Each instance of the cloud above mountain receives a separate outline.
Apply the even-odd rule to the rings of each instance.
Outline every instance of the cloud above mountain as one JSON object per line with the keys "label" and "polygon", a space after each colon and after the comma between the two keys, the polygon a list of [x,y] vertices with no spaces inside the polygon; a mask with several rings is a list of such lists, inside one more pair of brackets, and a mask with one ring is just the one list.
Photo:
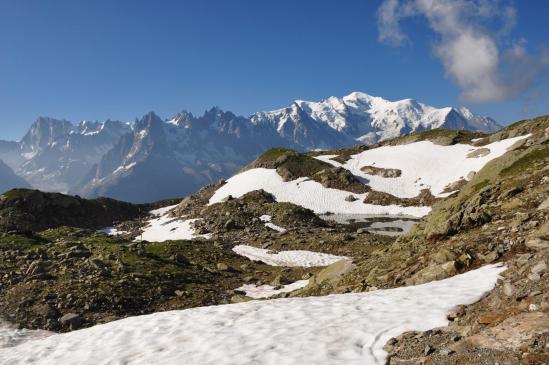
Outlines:
{"label": "cloud above mountain", "polygon": [[462,97],[465,101],[481,103],[502,101],[512,99],[535,86],[538,80],[549,71],[549,50],[544,50],[533,56],[527,49],[527,41],[522,38],[516,41],[510,40],[510,33],[516,25],[516,8],[510,3],[497,0],[385,0],[379,8],[377,16],[380,41],[395,46],[401,46],[409,43],[410,39],[401,26],[403,19],[414,17],[424,17],[432,31],[438,36],[438,40],[432,45],[434,54],[442,62],[446,75],[462,90]]}

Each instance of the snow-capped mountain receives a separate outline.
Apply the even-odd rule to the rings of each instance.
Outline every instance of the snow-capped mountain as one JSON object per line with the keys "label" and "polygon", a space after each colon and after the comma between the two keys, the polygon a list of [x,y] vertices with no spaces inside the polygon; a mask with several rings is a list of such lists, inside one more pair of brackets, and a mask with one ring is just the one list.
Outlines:
{"label": "snow-capped mountain", "polygon": [[41,117],[37,119],[20,142],[0,141],[0,157],[19,175],[41,190],[69,192],[89,197],[103,195],[130,201],[147,201],[189,194],[202,186],[230,176],[268,149],[274,147],[287,147],[302,151],[314,149],[332,149],[360,143],[373,143],[417,130],[441,128],[493,131],[500,127],[491,119],[474,114],[465,108],[437,108],[409,99],[394,102],[356,92],[340,98],[334,96],[316,103],[297,100],[285,108],[267,112],[258,112],[247,118],[214,107],[199,117],[187,112],[182,112],[167,120],[162,120],[152,112],[131,123],[108,121],[102,123],[86,121],[76,124],[63,120]]}
{"label": "snow-capped mountain", "polygon": [[75,125],[71,122],[44,117],[40,117],[34,122],[29,130],[19,143],[20,152],[22,159],[17,166],[12,166],[18,174],[30,182],[32,186],[45,191],[67,191],[83,177],[95,163],[99,162],[103,155],[108,151],[119,141],[120,137],[130,131],[130,126],[122,122],[112,121],[99,122],[85,121]]}
{"label": "snow-capped mountain", "polygon": [[200,117],[195,117],[191,113],[183,112],[166,121],[162,121],[158,116],[151,112],[133,124],[131,133],[126,135],[113,147],[91,171],[84,185],[73,190],[84,196],[106,195],[120,199],[141,202],[189,194],[203,186],[230,175],[252,160],[268,146],[281,145],[286,144],[276,133],[257,128],[250,128],[249,120],[243,117],[238,117],[230,112],[224,112],[217,108],[213,108]]}
{"label": "snow-capped mountain", "polygon": [[0,194],[8,190],[15,188],[29,188],[30,186],[25,180],[15,174],[9,166],[5,164],[1,159],[0,162]]}
{"label": "snow-capped mountain", "polygon": [[254,114],[250,119],[254,125],[271,124],[280,135],[298,145],[308,148],[333,148],[335,144],[347,144],[358,141],[365,143],[373,143],[415,131],[439,128],[476,130],[487,132],[492,132],[501,128],[493,119],[474,114],[466,108],[437,108],[408,99],[393,102],[381,98],[358,92],[354,92],[344,97],[330,97],[319,102],[313,102],[297,100],[285,108],[268,112],[261,112]]}

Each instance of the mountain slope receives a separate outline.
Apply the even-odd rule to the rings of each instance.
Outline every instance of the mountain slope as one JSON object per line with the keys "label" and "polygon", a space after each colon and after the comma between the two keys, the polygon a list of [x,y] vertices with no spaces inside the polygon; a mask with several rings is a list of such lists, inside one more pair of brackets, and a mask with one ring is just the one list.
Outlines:
{"label": "mountain slope", "polygon": [[0,162],[0,193],[14,188],[27,188],[31,186],[22,178],[18,176],[12,171],[10,167],[5,164],[1,159]]}

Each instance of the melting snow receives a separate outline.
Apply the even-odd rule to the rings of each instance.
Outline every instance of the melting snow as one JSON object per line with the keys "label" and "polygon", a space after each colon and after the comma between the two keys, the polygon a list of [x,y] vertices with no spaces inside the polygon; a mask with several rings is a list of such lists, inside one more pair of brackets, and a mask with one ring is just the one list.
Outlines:
{"label": "melting snow", "polygon": [[187,220],[171,217],[168,213],[178,205],[172,205],[150,211],[149,213],[156,217],[148,221],[148,225],[144,228],[142,234],[135,240],[145,240],[151,242],[160,242],[168,240],[188,240],[199,237],[205,238],[209,238],[210,234],[197,235],[191,224],[198,219],[187,219]]}
{"label": "melting snow", "polygon": [[234,252],[251,260],[256,261],[261,261],[269,265],[274,266],[301,267],[306,267],[327,266],[342,259],[349,259],[347,257],[309,251],[304,250],[276,251],[258,248],[246,245],[238,245],[233,248]]}
{"label": "melting snow", "polygon": [[271,229],[281,233],[286,233],[287,231],[288,230],[284,228],[276,225],[272,223],[265,223],[265,226]]}
{"label": "melting snow", "polygon": [[0,349],[0,357],[5,364],[69,365],[74,364],[197,364],[237,365],[244,364],[282,365],[287,364],[385,364],[387,354],[382,348],[387,340],[406,331],[422,331],[448,324],[446,313],[457,305],[473,303],[494,287],[499,274],[505,268],[491,265],[448,279],[415,286],[361,293],[344,294],[321,297],[294,298],[258,301],[157,313],[144,316],[132,317],[86,329],[26,342],[15,347]]}
{"label": "melting snow", "polygon": [[258,218],[263,222],[265,222],[265,226],[281,233],[286,233],[287,231],[288,230],[284,228],[276,225],[272,223],[271,222],[272,217],[269,215],[262,215],[262,216]]}
{"label": "melting snow", "polygon": [[[341,166],[355,175],[366,179],[368,184],[375,190],[388,193],[403,198],[411,198],[417,196],[423,188],[429,188],[434,196],[443,197],[449,195],[442,192],[448,184],[466,178],[471,171],[477,172],[488,162],[504,154],[516,142],[529,136],[527,135],[502,140],[480,147],[475,147],[465,144],[459,144],[447,146],[438,145],[428,141],[417,142],[404,145],[385,146],[368,150],[352,156],[344,165],[330,159],[335,155],[318,156],[315,158],[336,166]],[[400,177],[390,178],[366,174],[359,169],[365,166],[373,166],[381,168],[392,168],[399,169],[403,172]],[[489,149],[490,153],[484,156],[476,158],[467,158],[468,154],[480,148]]]}
{"label": "melting snow", "polygon": [[176,207],[177,207],[177,203],[176,205],[172,205],[149,211],[150,214],[156,216],[160,216],[164,215]]}
{"label": "melting snow", "polygon": [[316,213],[325,213],[374,214],[378,215],[387,214],[393,215],[404,214],[418,217],[422,217],[430,211],[431,207],[404,207],[396,205],[385,206],[362,203],[367,194],[353,194],[358,200],[351,202],[344,200],[352,193],[345,191],[324,187],[319,183],[303,177],[286,183],[275,169],[256,168],[245,171],[228,179],[226,184],[219,188],[209,200],[209,204],[219,203],[225,198],[230,195],[237,198],[249,192],[262,189],[274,195],[278,202],[290,202],[312,210]]}
{"label": "melting snow", "polygon": [[118,230],[117,228],[111,227],[107,227],[105,228],[101,229],[98,231],[106,234],[115,236],[120,235],[126,234],[130,233],[128,231]]}
{"label": "melting snow", "polygon": [[285,285],[278,289],[270,285],[262,285],[258,286],[253,284],[246,284],[234,290],[245,292],[245,295],[251,298],[258,299],[263,298],[267,298],[278,294],[291,292],[302,288],[306,286],[309,282],[309,280],[300,280],[290,284]]}

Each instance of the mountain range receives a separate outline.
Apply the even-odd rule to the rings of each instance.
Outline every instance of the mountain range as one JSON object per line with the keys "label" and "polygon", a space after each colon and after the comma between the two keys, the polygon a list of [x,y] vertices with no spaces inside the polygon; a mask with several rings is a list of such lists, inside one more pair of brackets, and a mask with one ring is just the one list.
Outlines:
{"label": "mountain range", "polygon": [[340,148],[359,143],[371,144],[411,132],[438,128],[459,129],[493,132],[501,128],[493,119],[475,114],[465,108],[437,108],[409,99],[390,101],[357,91],[341,98],[333,97],[317,102],[297,100],[285,108],[267,112],[258,112],[247,118],[214,107],[199,117],[184,111],[165,121],[152,112],[131,123],[108,120],[104,122],[84,121],[76,124],[63,120],[41,117],[36,120],[20,142],[0,141],[0,159],[33,187],[47,191],[67,192],[88,197],[106,196],[133,202],[144,202],[189,194],[205,185],[230,176],[271,147],[288,147],[299,151]]}

